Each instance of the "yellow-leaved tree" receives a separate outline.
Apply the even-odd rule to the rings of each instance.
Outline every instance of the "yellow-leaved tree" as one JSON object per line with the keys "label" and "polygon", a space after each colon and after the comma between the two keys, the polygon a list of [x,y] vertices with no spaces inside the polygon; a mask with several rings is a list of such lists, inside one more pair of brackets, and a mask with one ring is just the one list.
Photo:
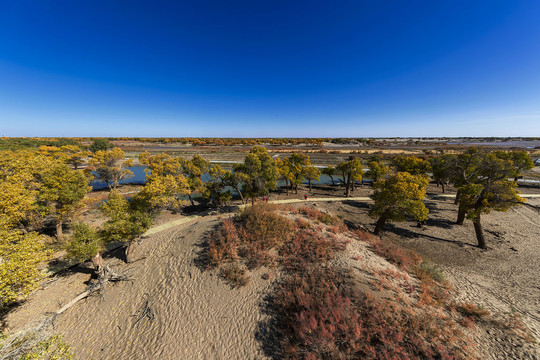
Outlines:
{"label": "yellow-leaved tree", "polygon": [[63,235],[62,228],[64,222],[71,219],[81,211],[86,203],[84,200],[86,195],[91,189],[88,178],[84,172],[72,169],[64,163],[52,160],[40,175],[40,179],[41,185],[38,192],[37,201],[42,214],[47,216],[51,216],[56,227],[56,231],[57,239]]}
{"label": "yellow-leaved tree", "polygon": [[97,174],[97,178],[105,182],[110,190],[116,188],[119,182],[123,179],[133,176],[133,172],[126,168],[133,166],[133,163],[131,159],[126,159],[124,151],[118,148],[114,148],[109,150],[95,152],[92,158],[89,162],[93,170]]}
{"label": "yellow-leaved tree", "polygon": [[2,309],[18,299],[27,295],[37,286],[43,275],[39,269],[39,265],[48,258],[49,252],[45,250],[43,242],[39,234],[35,232],[25,233],[22,231],[11,227],[2,219],[0,222],[0,309]]}
{"label": "yellow-leaved tree", "polygon": [[350,156],[347,161],[344,161],[338,164],[336,168],[339,173],[344,177],[340,180],[342,181],[346,188],[345,192],[345,196],[347,197],[351,196],[351,192],[354,191],[354,187],[355,181],[362,181],[363,171],[363,167],[359,159],[354,156]]}
{"label": "yellow-leaved tree", "polygon": [[426,175],[413,175],[407,172],[399,172],[388,177],[387,179],[383,179],[374,184],[375,191],[373,195],[374,203],[369,211],[369,216],[378,218],[374,232],[375,235],[379,235],[384,225],[388,221],[403,221],[409,217],[417,221],[427,220],[428,210],[422,202],[426,194],[426,188],[429,182],[429,177]]}
{"label": "yellow-leaved tree", "polygon": [[26,227],[38,216],[36,201],[36,197],[40,186],[38,174],[46,167],[46,162],[42,156],[30,151],[1,151],[0,156],[0,309],[4,308],[21,297],[26,295],[35,288],[42,276],[38,268],[41,263],[48,258],[48,253],[45,249],[41,236],[35,232],[27,232]]}
{"label": "yellow-leaved tree", "polygon": [[177,211],[184,202],[179,198],[190,194],[191,188],[187,178],[183,175],[185,161],[181,158],[177,158],[164,154],[150,155],[147,151],[139,156],[141,164],[147,165],[146,183],[139,197],[143,197],[155,208],[165,208]]}

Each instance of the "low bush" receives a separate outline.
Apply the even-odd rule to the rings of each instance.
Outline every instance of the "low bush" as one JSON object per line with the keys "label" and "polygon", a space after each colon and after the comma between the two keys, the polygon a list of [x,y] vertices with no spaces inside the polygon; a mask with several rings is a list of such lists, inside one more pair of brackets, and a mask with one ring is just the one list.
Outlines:
{"label": "low bush", "polygon": [[335,251],[345,250],[347,242],[338,239],[338,237],[332,234],[325,234],[316,229],[298,231],[295,236],[278,251],[283,263],[288,268],[302,268],[309,264],[328,261],[333,258]]}
{"label": "low bush", "polygon": [[271,205],[257,205],[246,208],[238,214],[236,218],[237,222],[241,223],[241,227],[243,231],[240,232],[243,243],[250,243],[257,242],[265,250],[282,245],[286,240],[290,238],[293,229],[293,225],[292,221],[276,212],[276,207]]}
{"label": "low bush", "polygon": [[246,273],[246,269],[238,264],[228,264],[221,269],[220,274],[232,287],[242,287],[247,285],[250,281],[250,277]]}
{"label": "low bush", "polygon": [[274,300],[284,337],[283,341],[284,355],[288,358],[317,359],[348,359],[352,358],[373,359],[459,359],[468,358],[469,345],[456,324],[448,317],[439,312],[430,312],[424,309],[415,310],[411,307],[401,307],[395,302],[377,299],[362,293],[354,292],[352,287],[346,280],[346,275],[333,268],[321,266],[311,266],[287,276],[280,286]]}
{"label": "low bush", "polygon": [[471,319],[472,320],[479,320],[489,315],[489,312],[473,304],[468,302],[468,303],[461,304],[456,307],[456,308],[463,316]]}
{"label": "low bush", "polygon": [[213,232],[208,244],[208,255],[210,262],[210,266],[219,266],[226,262],[235,261],[238,257],[238,247],[240,241],[237,228],[236,227],[232,220],[228,219],[223,221],[217,231]]}
{"label": "low bush", "polygon": [[407,271],[411,270],[411,269],[422,262],[420,256],[413,251],[402,248],[388,241],[383,241],[379,238],[363,230],[356,230],[355,235],[361,240],[369,243],[373,252],[386,259],[391,263],[397,266],[401,269]]}

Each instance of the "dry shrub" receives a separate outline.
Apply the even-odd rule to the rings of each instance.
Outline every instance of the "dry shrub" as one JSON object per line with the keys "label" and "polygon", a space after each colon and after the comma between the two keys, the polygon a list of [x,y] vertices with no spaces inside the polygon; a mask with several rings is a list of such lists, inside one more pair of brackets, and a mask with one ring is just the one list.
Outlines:
{"label": "dry shrub", "polygon": [[245,273],[247,272],[245,268],[241,266],[236,263],[232,264],[227,264],[221,269],[220,274],[231,286],[236,288],[245,286],[250,282],[250,277]]}
{"label": "dry shrub", "polygon": [[312,221],[317,221],[329,226],[336,226],[340,227],[345,230],[347,229],[342,220],[339,218],[323,212],[317,209],[310,207],[304,207],[306,206],[298,208],[298,213],[302,214]]}
{"label": "dry shrub", "polygon": [[277,207],[275,205],[261,204],[246,208],[237,215],[237,221],[242,223],[243,231],[241,233],[244,243],[256,242],[261,245],[261,248],[267,250],[274,247],[282,245],[291,235],[293,228],[293,222],[276,212]]}
{"label": "dry shrub", "polygon": [[379,238],[363,230],[356,230],[355,235],[361,240],[367,242],[371,245],[371,250],[378,255],[386,259],[403,270],[408,271],[422,262],[420,256],[413,251],[402,248],[388,241],[383,241]]}
{"label": "dry shrub", "polygon": [[238,248],[240,239],[239,238],[238,231],[232,220],[228,219],[223,221],[221,225],[217,231],[213,232],[209,240],[208,247],[208,255],[211,266],[219,266],[226,262],[234,261],[238,259]]}
{"label": "dry shrub", "polygon": [[463,316],[471,319],[472,320],[479,320],[489,315],[489,312],[469,302],[466,303],[462,304],[461,304],[456,307],[456,308]]}
{"label": "dry shrub", "polygon": [[532,334],[523,321],[521,315],[513,310],[513,312],[509,314],[508,318],[505,319],[502,323],[503,326],[511,330],[517,335],[521,338],[530,343],[536,343],[536,339]]}
{"label": "dry shrub", "polygon": [[347,242],[339,239],[338,237],[332,234],[325,234],[316,229],[312,229],[297,232],[296,235],[278,251],[284,265],[289,268],[302,268],[309,264],[320,262],[324,262],[332,259],[336,251],[340,251],[346,248]]}
{"label": "dry shrub", "polygon": [[301,218],[297,218],[295,221],[295,225],[297,229],[308,229],[312,227],[312,223],[311,222]]}
{"label": "dry shrub", "polygon": [[348,359],[352,358],[373,359],[460,359],[468,357],[469,346],[455,323],[448,317],[437,311],[417,310],[411,307],[402,307],[396,302],[377,299],[362,293],[354,293],[351,286],[346,280],[346,275],[332,268],[316,266],[304,268],[287,276],[281,284],[274,299],[274,304],[278,310],[279,321],[284,338],[283,345],[287,358],[319,359]]}

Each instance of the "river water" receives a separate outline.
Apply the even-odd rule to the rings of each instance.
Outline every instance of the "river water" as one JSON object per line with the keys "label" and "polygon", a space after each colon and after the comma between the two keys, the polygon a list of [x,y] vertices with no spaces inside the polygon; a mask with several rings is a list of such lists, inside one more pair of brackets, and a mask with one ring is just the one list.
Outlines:
{"label": "river water", "polygon": [[[133,172],[133,176],[120,181],[120,184],[145,184],[146,179],[146,175],[145,170],[148,167],[140,165],[129,167],[129,169]],[[331,179],[328,175],[320,174],[320,181],[312,181],[312,185],[329,185],[333,183]],[[102,181],[96,179],[91,182],[91,185],[94,190],[102,189],[107,187],[106,183]],[[204,173],[202,177],[203,182],[207,182],[211,180],[211,178],[208,173]],[[278,186],[282,186],[286,184],[282,182],[278,182]],[[335,175],[334,178],[335,182],[338,183],[337,177]],[[370,179],[365,179],[365,182],[370,182]],[[307,179],[302,183],[308,184]]]}

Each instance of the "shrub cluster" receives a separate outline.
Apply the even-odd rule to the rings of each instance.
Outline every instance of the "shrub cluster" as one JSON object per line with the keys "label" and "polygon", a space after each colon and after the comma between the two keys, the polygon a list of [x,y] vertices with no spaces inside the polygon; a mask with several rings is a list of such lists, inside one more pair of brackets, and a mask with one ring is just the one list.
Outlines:
{"label": "shrub cluster", "polygon": [[347,282],[347,276],[334,268],[323,266],[310,266],[293,273],[286,277],[280,285],[274,300],[281,326],[284,354],[287,358],[320,359],[348,359],[352,358],[373,359],[460,359],[467,358],[468,345],[456,323],[440,312],[398,305],[395,301],[381,300],[360,292],[355,292],[353,286]]}
{"label": "shrub cluster", "polygon": [[394,244],[388,241],[382,241],[379,237],[375,236],[368,232],[363,230],[358,230],[354,233],[359,239],[370,244],[371,250],[376,254],[386,259],[391,263],[403,270],[409,271],[421,263],[422,259],[414,251],[405,249]]}
{"label": "shrub cluster", "polygon": [[[342,227],[342,221],[312,208],[287,208],[294,219],[283,215],[272,206],[259,205],[245,209],[233,219],[226,220],[210,237],[208,253],[212,266],[221,266],[221,276],[236,288],[250,282],[245,265],[254,268],[264,265],[279,265],[286,270],[277,287],[272,303],[282,342],[282,354],[285,358],[308,359],[348,359],[355,358],[378,359],[459,359],[470,358],[470,346],[462,332],[463,327],[454,319],[462,313],[445,311],[449,294],[439,269],[424,261],[416,254],[361,231],[355,233],[358,239],[367,241],[375,253],[386,258],[400,268],[414,274],[420,281],[420,285],[412,284],[406,274],[388,269],[380,271],[377,275],[382,287],[385,280],[388,288],[398,292],[395,299],[376,298],[359,290],[349,272],[330,264],[336,252],[345,250],[348,243],[331,229]],[[403,289],[395,287],[391,280],[397,278],[404,281]],[[462,310],[475,312],[471,306]]]}

